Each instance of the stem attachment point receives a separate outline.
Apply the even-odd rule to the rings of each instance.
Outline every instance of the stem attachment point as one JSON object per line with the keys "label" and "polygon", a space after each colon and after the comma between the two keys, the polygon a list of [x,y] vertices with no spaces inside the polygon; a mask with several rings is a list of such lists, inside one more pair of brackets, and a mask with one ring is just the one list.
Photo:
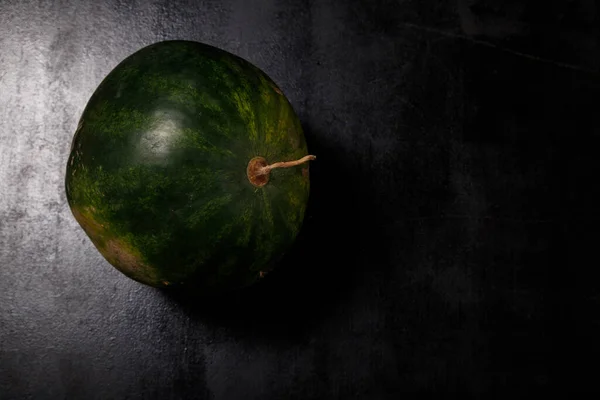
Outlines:
{"label": "stem attachment point", "polygon": [[297,160],[291,161],[277,162],[269,165],[264,157],[255,157],[250,160],[247,167],[247,175],[250,182],[257,187],[261,187],[267,184],[270,176],[271,170],[278,168],[290,168],[316,159],[316,156],[312,155],[308,155]]}

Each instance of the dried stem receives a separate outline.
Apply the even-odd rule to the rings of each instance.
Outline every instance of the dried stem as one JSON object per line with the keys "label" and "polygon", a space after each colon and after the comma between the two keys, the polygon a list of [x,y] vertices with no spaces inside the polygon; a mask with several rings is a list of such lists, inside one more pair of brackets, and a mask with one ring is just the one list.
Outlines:
{"label": "dried stem", "polygon": [[264,175],[268,174],[272,170],[278,168],[287,168],[296,166],[316,159],[316,156],[312,155],[308,155],[294,161],[277,162],[266,166],[261,168],[257,171],[257,175]]}

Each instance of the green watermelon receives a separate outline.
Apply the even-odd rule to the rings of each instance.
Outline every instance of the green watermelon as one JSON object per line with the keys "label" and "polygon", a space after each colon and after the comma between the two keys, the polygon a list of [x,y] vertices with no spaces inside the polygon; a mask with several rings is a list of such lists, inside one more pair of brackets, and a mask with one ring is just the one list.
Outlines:
{"label": "green watermelon", "polygon": [[199,293],[218,293],[248,286],[259,280],[274,267],[294,241],[302,225],[310,190],[308,161],[315,158],[308,153],[301,125],[290,103],[277,85],[261,70],[244,59],[212,46],[192,41],[163,41],[143,48],[128,57],[113,69],[94,92],[84,110],[74,136],[67,164],[65,185],[68,202],[74,216],[94,245],[107,261],[128,277],[145,284],[157,287],[187,286]]}

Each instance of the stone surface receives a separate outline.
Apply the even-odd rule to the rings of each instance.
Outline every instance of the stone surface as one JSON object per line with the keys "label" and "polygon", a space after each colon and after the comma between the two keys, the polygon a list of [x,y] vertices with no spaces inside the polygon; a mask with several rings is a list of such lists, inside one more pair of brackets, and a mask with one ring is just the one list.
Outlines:
{"label": "stone surface", "polygon": [[[195,399],[397,399],[401,393],[461,392],[473,398],[543,392],[567,381],[570,389],[592,388],[595,361],[599,298],[591,273],[595,265],[598,156],[600,76],[600,9],[595,1],[527,3],[486,0],[430,1],[244,1],[1,1],[0,6],[0,399]],[[234,297],[199,304],[141,285],[124,277],[101,258],[69,212],[63,186],[66,158],[79,115],[101,79],[123,58],[145,45],[164,39],[186,39],[206,42],[242,56],[265,70],[282,88],[301,117],[311,152],[319,157],[311,166],[313,188],[308,217],[300,239],[281,270],[266,277],[262,286]]]}

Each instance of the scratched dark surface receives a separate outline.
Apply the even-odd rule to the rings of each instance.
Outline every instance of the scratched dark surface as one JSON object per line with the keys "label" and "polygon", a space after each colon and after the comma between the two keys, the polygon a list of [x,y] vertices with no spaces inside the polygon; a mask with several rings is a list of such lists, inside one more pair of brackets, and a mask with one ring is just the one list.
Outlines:
{"label": "scratched dark surface", "polygon": [[[598,147],[592,144],[600,137],[600,3],[593,1],[526,2],[493,0],[425,1],[272,0],[268,1],[21,1],[1,0],[0,5],[0,399],[395,399],[404,394],[461,393],[467,398],[517,397],[554,390],[591,391],[597,374],[599,298],[591,270],[597,264]],[[313,187],[309,215],[296,248],[260,288],[228,298],[198,304],[131,282],[103,260],[71,216],[62,187],[69,145],[79,116],[97,84],[122,59],[142,46],[164,39],[187,39],[207,42],[244,57],[262,68],[281,86],[302,119],[311,151],[320,158],[311,166]]]}

